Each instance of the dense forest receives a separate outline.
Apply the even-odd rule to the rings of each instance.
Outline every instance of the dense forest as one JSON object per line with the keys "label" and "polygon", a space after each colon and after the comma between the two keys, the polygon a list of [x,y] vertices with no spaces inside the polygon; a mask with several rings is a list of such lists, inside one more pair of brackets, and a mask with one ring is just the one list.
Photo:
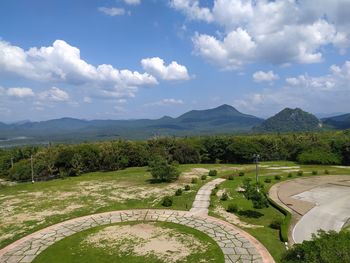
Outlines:
{"label": "dense forest", "polygon": [[155,158],[162,157],[170,163],[175,162],[182,164],[193,163],[253,163],[253,154],[259,153],[262,161],[284,160],[295,161],[305,164],[337,164],[350,165],[350,130],[332,132],[280,134],[233,136],[217,136],[178,138],[172,137],[151,139],[146,141],[131,141],[121,140],[105,142],[87,143],[72,145],[65,144],[44,146],[29,146],[6,149],[0,149],[0,173],[1,177],[16,181],[26,181],[31,180],[31,155],[35,180],[46,180],[52,178],[75,176],[88,172],[101,170],[106,171],[123,169],[129,167],[145,166]]}

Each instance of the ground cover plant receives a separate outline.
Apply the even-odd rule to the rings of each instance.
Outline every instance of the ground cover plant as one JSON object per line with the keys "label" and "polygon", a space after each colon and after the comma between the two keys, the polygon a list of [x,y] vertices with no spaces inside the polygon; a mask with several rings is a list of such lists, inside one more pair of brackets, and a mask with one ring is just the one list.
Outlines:
{"label": "ground cover plant", "polygon": [[179,262],[208,262],[217,263],[224,262],[224,257],[222,252],[214,240],[205,234],[195,229],[173,223],[161,222],[136,222],[134,223],[127,223],[104,226],[91,229],[75,234],[60,241],[51,246],[40,254],[34,261],[34,263],[49,262],[53,263],[58,262],[62,262],[62,257],[66,263],[87,262],[104,262],[108,263],[119,262],[149,262],[160,263],[165,262],[170,263]]}

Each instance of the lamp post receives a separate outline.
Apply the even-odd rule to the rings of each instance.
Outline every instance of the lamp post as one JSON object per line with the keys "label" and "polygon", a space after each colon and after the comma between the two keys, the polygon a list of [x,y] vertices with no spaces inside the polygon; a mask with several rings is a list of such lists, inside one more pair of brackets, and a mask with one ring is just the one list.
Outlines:
{"label": "lamp post", "polygon": [[32,183],[34,183],[34,176],[33,161],[33,157],[31,154],[31,171]]}
{"label": "lamp post", "polygon": [[253,156],[255,164],[256,164],[256,187],[258,192],[259,192],[258,183],[258,171],[259,173],[258,165],[260,157],[260,155],[258,154],[254,154]]}

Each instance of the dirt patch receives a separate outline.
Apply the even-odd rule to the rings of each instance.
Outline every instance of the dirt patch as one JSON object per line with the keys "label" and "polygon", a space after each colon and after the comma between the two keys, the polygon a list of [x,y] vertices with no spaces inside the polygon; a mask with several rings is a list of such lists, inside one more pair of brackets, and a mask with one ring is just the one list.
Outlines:
{"label": "dirt patch", "polygon": [[194,178],[198,178],[203,175],[208,175],[209,171],[208,169],[202,168],[192,168],[194,169],[190,169],[192,170],[188,172],[183,172],[180,177],[181,178],[189,179]]}
{"label": "dirt patch", "polygon": [[274,170],[284,170],[288,169],[291,170],[300,169],[300,166],[276,166],[274,167],[268,167],[265,169]]}
{"label": "dirt patch", "polygon": [[251,228],[259,228],[264,226],[259,225],[255,225],[244,222],[239,219],[239,217],[234,214],[228,212],[220,205],[215,208],[214,212],[219,215],[223,217],[226,221],[232,224],[236,225],[240,227]]}
{"label": "dirt patch", "polygon": [[184,259],[194,252],[203,252],[208,246],[190,234],[180,233],[175,230],[159,227],[152,223],[132,225],[114,226],[107,227],[97,233],[89,235],[83,242],[83,246],[91,247],[92,246],[113,251],[117,248],[123,254],[127,254],[131,253],[137,256],[148,256],[152,255],[165,262],[176,262]]}

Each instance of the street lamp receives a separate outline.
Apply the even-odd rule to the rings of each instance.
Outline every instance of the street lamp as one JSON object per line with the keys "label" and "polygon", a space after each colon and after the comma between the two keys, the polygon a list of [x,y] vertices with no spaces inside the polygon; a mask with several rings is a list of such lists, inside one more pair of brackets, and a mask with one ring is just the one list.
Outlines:
{"label": "street lamp", "polygon": [[259,172],[258,167],[258,165],[260,157],[260,155],[258,154],[254,154],[253,156],[255,164],[256,164],[256,187],[258,192],[259,192],[258,183],[258,170]]}
{"label": "street lamp", "polygon": [[33,161],[33,156],[32,154],[30,159],[31,161],[31,171],[32,183],[34,183],[34,176]]}

